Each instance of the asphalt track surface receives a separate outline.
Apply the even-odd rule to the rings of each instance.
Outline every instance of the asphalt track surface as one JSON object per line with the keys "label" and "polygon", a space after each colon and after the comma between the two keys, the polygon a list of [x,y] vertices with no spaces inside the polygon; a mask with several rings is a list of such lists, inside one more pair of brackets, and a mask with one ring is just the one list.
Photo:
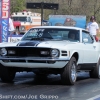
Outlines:
{"label": "asphalt track surface", "polygon": [[39,77],[35,75],[35,74],[31,72],[32,73],[20,72],[22,73],[17,73],[15,78],[13,82],[11,83],[3,83],[0,79],[0,99],[3,100],[100,100],[100,79],[94,79],[90,78],[88,73],[83,72],[79,73],[78,74],[77,82],[73,85],[72,86],[64,85],[61,84],[60,75],[50,75],[47,77]]}

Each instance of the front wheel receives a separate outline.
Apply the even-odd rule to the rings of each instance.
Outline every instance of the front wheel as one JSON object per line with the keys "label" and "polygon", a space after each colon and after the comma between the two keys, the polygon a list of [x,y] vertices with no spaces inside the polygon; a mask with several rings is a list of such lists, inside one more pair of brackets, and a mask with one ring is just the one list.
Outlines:
{"label": "front wheel", "polygon": [[14,78],[16,73],[13,68],[11,68],[5,67],[0,64],[0,76],[2,81],[5,82],[9,82],[13,81]]}
{"label": "front wheel", "polygon": [[66,66],[62,69],[61,76],[61,80],[64,85],[74,85],[75,81],[76,83],[77,75],[77,70],[76,61],[75,57],[72,57]]}

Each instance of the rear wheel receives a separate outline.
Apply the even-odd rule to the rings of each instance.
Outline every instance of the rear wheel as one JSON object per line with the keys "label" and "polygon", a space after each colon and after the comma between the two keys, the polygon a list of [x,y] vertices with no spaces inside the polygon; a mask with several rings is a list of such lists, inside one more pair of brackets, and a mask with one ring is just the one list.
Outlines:
{"label": "rear wheel", "polygon": [[0,76],[2,81],[5,82],[12,82],[15,77],[16,72],[15,72],[13,68],[11,68],[5,67],[0,64]]}
{"label": "rear wheel", "polygon": [[100,58],[97,64],[94,69],[89,72],[91,78],[100,78]]}
{"label": "rear wheel", "polygon": [[64,85],[74,85],[75,81],[76,83],[77,75],[77,70],[76,61],[75,57],[72,57],[70,61],[68,63],[62,70],[61,76],[61,80]]}

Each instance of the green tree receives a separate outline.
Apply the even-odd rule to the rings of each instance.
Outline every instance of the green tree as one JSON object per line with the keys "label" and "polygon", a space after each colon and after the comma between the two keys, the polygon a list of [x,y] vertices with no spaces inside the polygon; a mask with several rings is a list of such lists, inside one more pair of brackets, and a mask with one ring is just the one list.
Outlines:
{"label": "green tree", "polygon": [[22,11],[26,9],[25,4],[25,0],[10,0],[10,6],[11,4],[10,9],[11,14],[13,12],[17,12]]}

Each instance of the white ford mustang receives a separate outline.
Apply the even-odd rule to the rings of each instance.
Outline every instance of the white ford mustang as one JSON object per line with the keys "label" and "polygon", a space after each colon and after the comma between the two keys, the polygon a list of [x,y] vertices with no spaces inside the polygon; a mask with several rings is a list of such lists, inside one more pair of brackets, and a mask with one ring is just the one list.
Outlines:
{"label": "white ford mustang", "polygon": [[9,82],[13,80],[15,76],[16,72],[25,71],[33,71],[35,74],[40,75],[57,74],[61,74],[61,80],[63,84],[67,84],[72,85],[76,82],[77,76],[77,72],[82,70],[85,71],[89,71],[90,75],[90,77],[95,78],[100,78],[100,43],[95,41],[95,40],[85,29],[73,27],[55,26],[41,26],[39,27],[31,28],[22,38],[18,43],[1,43],[0,46],[0,72],[1,80],[4,82]]}

